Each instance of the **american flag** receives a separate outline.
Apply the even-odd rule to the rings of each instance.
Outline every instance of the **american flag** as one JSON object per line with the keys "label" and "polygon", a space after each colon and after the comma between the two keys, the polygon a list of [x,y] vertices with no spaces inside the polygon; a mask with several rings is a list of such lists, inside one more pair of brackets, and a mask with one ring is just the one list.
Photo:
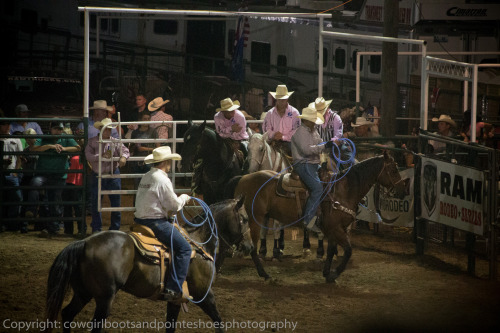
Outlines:
{"label": "american flag", "polygon": [[250,28],[248,18],[247,16],[239,16],[236,29],[233,51],[232,57],[232,61],[233,79],[239,81],[244,81],[243,55],[243,50],[247,45]]}
{"label": "american flag", "polygon": [[243,47],[247,47],[248,40],[248,36],[250,31],[250,27],[249,23],[248,18],[247,16],[240,16],[238,19],[236,30],[234,43],[233,47],[233,53],[235,52],[238,46],[238,44],[241,40],[243,43]]}

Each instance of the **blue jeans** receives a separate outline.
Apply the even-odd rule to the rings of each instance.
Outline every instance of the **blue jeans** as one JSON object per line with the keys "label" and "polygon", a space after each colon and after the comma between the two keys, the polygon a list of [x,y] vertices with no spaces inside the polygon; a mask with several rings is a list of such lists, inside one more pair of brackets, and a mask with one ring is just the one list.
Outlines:
{"label": "blue jeans", "polygon": [[186,278],[188,271],[191,253],[191,246],[178,230],[166,219],[143,219],[135,218],[135,222],[148,227],[152,229],[157,239],[167,246],[172,249],[173,259],[173,265],[177,279],[175,277],[173,270],[171,271],[170,276],[166,283],[166,288],[177,292],[181,291],[179,284],[181,287]]}
{"label": "blue jeans", "polygon": [[[50,217],[54,217],[54,221],[47,222],[45,226],[48,232],[54,234],[59,230],[60,218],[63,214],[62,206],[58,204],[51,204],[54,202],[62,201],[62,192],[67,180],[62,178],[60,174],[53,175],[39,175],[32,178],[30,186],[37,187],[41,189],[31,189],[28,194],[28,202],[35,202],[40,201],[40,195],[39,191],[46,186],[59,186],[62,188],[54,189],[49,189],[45,190],[49,208]],[[35,217],[36,215],[36,206],[28,206],[26,211],[31,211]]]}
{"label": "blue jeans", "polygon": [[[92,173],[91,181],[92,185],[91,192],[91,201],[92,207],[91,212],[92,216],[92,220],[91,224],[92,232],[101,231],[102,229],[102,214],[98,210],[98,179],[96,173]],[[101,190],[121,190],[121,178],[106,178],[101,180]],[[121,223],[121,212],[111,212],[111,218],[109,230],[119,230]],[[110,202],[111,207],[121,207],[121,198],[119,194],[114,194],[112,195],[108,195]],[[119,169],[116,169],[114,174],[120,174]]]}
{"label": "blue jeans", "polygon": [[319,178],[318,172],[319,164],[301,163],[297,163],[294,167],[294,169],[309,190],[309,196],[306,202],[304,209],[304,218],[303,223],[305,224],[309,222],[316,214],[317,207],[319,206],[321,197],[323,192],[323,186]]}
{"label": "blue jeans", "polygon": [[[23,201],[23,197],[21,189],[11,189],[6,192],[4,197],[6,201],[14,201],[19,203]],[[5,206],[6,216],[8,218],[18,218],[20,215],[20,205],[8,205],[10,206]],[[7,174],[4,176],[5,182],[5,186],[20,187],[20,181],[18,176],[14,176],[11,174]],[[18,226],[16,226],[16,221],[10,221],[6,223],[9,230],[17,230],[21,227],[22,228],[26,228],[28,223],[23,222]]]}

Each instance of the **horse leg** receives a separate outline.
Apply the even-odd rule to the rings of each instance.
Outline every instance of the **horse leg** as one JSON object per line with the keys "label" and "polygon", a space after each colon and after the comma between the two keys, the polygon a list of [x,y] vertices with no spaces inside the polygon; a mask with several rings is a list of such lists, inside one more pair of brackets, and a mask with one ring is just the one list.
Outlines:
{"label": "horse leg", "polygon": [[304,229],[303,247],[303,254],[306,256],[310,255],[311,251],[310,250],[311,244],[310,246],[309,236],[309,232],[305,227]]}
{"label": "horse leg", "polygon": [[177,321],[181,306],[179,304],[175,304],[171,302],[167,302],[166,326],[166,331],[167,333],[171,333],[175,332],[175,327],[176,321]]}
{"label": "horse leg", "polygon": [[[279,222],[275,219],[273,219],[274,242],[273,251],[273,258],[280,260],[283,254],[283,252],[281,248],[281,243],[284,249],[284,229],[282,229]],[[283,234],[283,239],[282,237]]]}
{"label": "horse leg", "polygon": [[266,242],[269,222],[269,219],[265,219],[264,223],[264,227],[261,227],[260,232],[260,241],[259,256],[264,259],[267,253],[267,246]]}
{"label": "horse leg", "polygon": [[318,240],[317,255],[317,259],[322,259],[323,256],[325,252],[324,247],[323,241],[324,239],[324,235],[321,231],[319,234],[318,232]]}
{"label": "horse leg", "polygon": [[[255,266],[260,277],[264,277],[267,281],[270,277],[265,271],[257,253],[256,247],[254,246],[254,247],[250,253],[251,256]],[[254,220],[250,225],[251,229],[251,236],[253,244],[257,244],[260,233],[260,229],[258,225]],[[262,218],[261,221],[263,220]]]}
{"label": "horse leg", "polygon": [[[326,282],[334,282],[340,275],[344,271],[349,260],[352,254],[352,249],[349,238],[345,230],[341,230],[344,232],[337,239],[339,245],[343,248],[344,254],[341,263],[333,270],[329,272],[326,278]],[[330,246],[330,240],[329,242],[329,248]]]}
{"label": "horse leg", "polygon": [[323,272],[323,277],[327,278],[330,272],[332,261],[334,256],[337,252],[337,248],[335,243],[333,241],[329,241],[328,243],[326,260],[325,261]]}
{"label": "horse leg", "polygon": [[[226,253],[225,254],[226,249],[224,247],[218,254],[216,258],[215,267],[217,275],[219,272],[220,274],[221,268],[225,259]],[[222,243],[221,245],[220,249],[222,247]]]}
{"label": "horse leg", "polygon": [[106,297],[95,297],[96,304],[96,308],[94,313],[93,322],[94,326],[91,332],[98,333],[102,332],[105,319],[109,316],[111,310],[111,306],[114,299],[116,293],[114,293],[110,296]]}
{"label": "horse leg", "polygon": [[216,329],[215,327],[215,332],[224,332],[224,329],[221,328],[221,324],[222,320],[216,306],[214,294],[211,290],[207,295],[203,301],[197,304],[213,321],[214,323],[218,323]]}
{"label": "horse leg", "polygon": [[80,294],[75,292],[71,301],[61,312],[63,325],[63,332],[67,333],[70,332],[70,324],[73,320],[76,315],[80,312],[91,299],[91,296],[84,296]]}

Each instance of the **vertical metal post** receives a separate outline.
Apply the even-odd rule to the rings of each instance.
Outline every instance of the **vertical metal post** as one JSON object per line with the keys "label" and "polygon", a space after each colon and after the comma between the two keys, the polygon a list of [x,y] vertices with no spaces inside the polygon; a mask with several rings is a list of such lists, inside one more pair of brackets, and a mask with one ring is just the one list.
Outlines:
{"label": "vertical metal post", "polygon": [[361,60],[361,56],[358,51],[356,54],[356,117],[360,116],[360,73],[361,67],[360,62]]}
{"label": "vertical metal post", "polygon": [[497,243],[496,229],[498,225],[498,200],[497,196],[498,190],[497,184],[498,178],[498,158],[497,151],[493,149],[490,156],[491,166],[490,174],[491,174],[490,182],[489,191],[488,195],[490,199],[491,212],[490,217],[490,236],[489,234],[490,242],[490,253],[489,276],[489,280],[497,280],[497,247],[496,241]]}
{"label": "vertical metal post", "polygon": [[[177,128],[177,122],[173,122],[172,131],[172,141],[173,139],[172,146],[172,152],[175,153],[176,153],[176,148]],[[176,174],[175,169],[176,171],[176,164],[179,162],[174,161],[172,167],[172,183],[174,191],[175,191],[176,187]]]}
{"label": "vertical metal post", "polygon": [[319,18],[319,32],[318,59],[318,96],[323,96],[323,36],[322,34],[324,26],[324,19],[321,15]]}
{"label": "vertical metal post", "polygon": [[85,8],[84,13],[84,70],[84,96],[83,106],[84,118],[88,118],[89,114],[88,115],[89,101],[89,13]]}
{"label": "vertical metal post", "polygon": [[471,125],[471,133],[470,138],[471,142],[476,142],[476,126],[477,104],[477,88],[478,70],[478,66],[474,64],[473,71],[472,93],[471,96],[472,100]]}
{"label": "vertical metal post", "polygon": [[101,19],[96,13],[96,57],[99,57],[100,49],[99,50],[100,42],[100,29]]}
{"label": "vertical metal post", "polygon": [[[463,101],[463,111],[465,112],[468,108],[468,81],[466,80],[464,80],[464,89],[463,94],[464,92]],[[469,70],[467,69],[466,69],[465,74],[466,78],[469,74]]]}
{"label": "vertical metal post", "polygon": [[428,61],[427,60],[427,50],[426,43],[421,45],[422,49],[421,78],[421,102],[420,127],[425,130],[427,130],[428,124],[428,96],[429,76],[427,72]]}

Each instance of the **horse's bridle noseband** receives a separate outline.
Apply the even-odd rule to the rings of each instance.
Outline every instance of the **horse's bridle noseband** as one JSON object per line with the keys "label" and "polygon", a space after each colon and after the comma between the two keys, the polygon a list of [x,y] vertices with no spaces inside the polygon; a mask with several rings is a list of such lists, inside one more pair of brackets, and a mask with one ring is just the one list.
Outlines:
{"label": "horse's bridle noseband", "polygon": [[390,191],[395,188],[395,186],[399,184],[402,180],[403,182],[403,178],[399,179],[398,181],[394,182],[391,176],[386,168],[389,165],[395,164],[397,168],[397,166],[396,162],[393,161],[388,163],[384,162],[384,165],[382,169],[377,177],[377,182],[384,171],[385,170],[388,177],[391,183],[391,187],[387,189]]}

